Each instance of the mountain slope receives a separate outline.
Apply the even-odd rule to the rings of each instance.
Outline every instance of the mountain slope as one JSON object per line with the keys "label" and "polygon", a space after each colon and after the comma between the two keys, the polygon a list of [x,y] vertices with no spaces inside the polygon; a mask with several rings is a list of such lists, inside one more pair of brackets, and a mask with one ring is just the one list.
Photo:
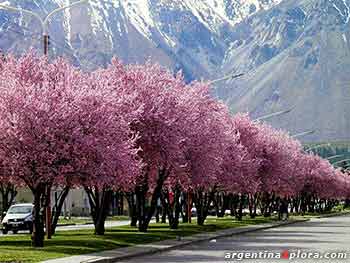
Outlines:
{"label": "mountain slope", "polygon": [[[200,79],[213,79],[232,72],[246,74],[243,78],[230,82],[222,83],[215,89],[215,95],[227,102],[233,111],[249,111],[254,117],[295,106],[294,111],[287,116],[282,116],[271,120],[274,126],[288,129],[293,133],[316,128],[315,135],[304,138],[308,140],[350,139],[349,129],[350,89],[350,35],[349,31],[350,9],[350,0],[170,0],[91,0],[90,4],[77,6],[56,15],[51,19],[49,29],[51,38],[50,57],[65,56],[78,66],[88,70],[107,65],[113,56],[117,56],[126,63],[143,62],[150,59],[159,63],[175,72],[182,69],[187,80]],[[42,50],[40,25],[35,19],[26,15],[0,10],[0,50],[19,54],[31,47]],[[0,3],[32,10],[43,17],[53,9],[74,1],[70,0],[0,0]]]}
{"label": "mountain slope", "polygon": [[293,111],[287,115],[272,119],[272,124],[276,127],[287,129],[294,133],[307,130],[316,130],[315,134],[304,138],[307,140],[350,140],[350,34],[349,30],[350,8],[350,1],[339,1],[285,1],[277,7],[249,18],[237,26],[235,30],[240,36],[227,51],[225,61],[222,67],[222,71],[248,72],[245,76],[239,80],[229,82],[216,89],[216,94],[227,102],[233,111],[248,111],[255,117],[276,111],[294,107]]}
{"label": "mountain slope", "polygon": [[[80,5],[55,16],[50,24],[50,31],[52,47],[52,55],[63,55],[71,57],[73,61],[88,69],[107,64],[112,56],[116,55],[127,63],[143,62],[150,57],[175,71],[182,69],[188,79],[213,77],[220,66],[232,38],[232,33],[234,25],[246,17],[257,12],[262,9],[269,9],[281,0],[184,0],[101,0],[97,1],[91,0],[89,5]],[[40,28],[35,19],[6,11],[0,11],[0,48],[6,51],[14,51],[20,53],[31,45],[40,48],[39,36]],[[7,0],[6,4],[28,9],[36,12],[42,16],[61,5],[70,3],[70,0]]]}

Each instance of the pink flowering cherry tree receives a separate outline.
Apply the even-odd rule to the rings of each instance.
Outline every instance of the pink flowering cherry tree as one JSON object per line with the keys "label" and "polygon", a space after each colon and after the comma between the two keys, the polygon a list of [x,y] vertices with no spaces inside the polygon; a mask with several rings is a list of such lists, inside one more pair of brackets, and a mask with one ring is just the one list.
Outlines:
{"label": "pink flowering cherry tree", "polygon": [[[138,156],[143,164],[142,172],[135,178],[134,183],[135,186],[130,198],[136,197],[137,203],[136,211],[138,222],[139,231],[147,231],[149,223],[154,213],[165,182],[171,176],[176,176],[184,174],[180,171],[184,168],[184,159],[180,148],[180,144],[183,138],[181,123],[181,112],[178,106],[178,97],[184,89],[185,84],[183,78],[179,75],[175,77],[167,71],[158,66],[148,63],[144,65],[131,65],[125,68],[115,60],[111,67],[107,68],[110,78],[110,82],[115,88],[115,96],[121,96],[121,94],[127,94],[129,99],[127,103],[130,112],[136,112],[136,114],[132,114],[129,119],[130,134],[135,137],[135,148],[138,152]],[[146,205],[148,199],[150,204],[148,211]]]}
{"label": "pink flowering cherry tree", "polygon": [[187,171],[189,178],[189,185],[184,187],[189,190],[192,195],[197,212],[197,224],[203,225],[208,213],[209,209],[219,185],[219,178],[222,173],[223,153],[230,146],[236,149],[235,140],[235,135],[231,133],[225,122],[228,116],[227,108],[222,104],[211,97],[209,86],[205,83],[196,82],[190,85],[185,93],[182,94],[181,101],[185,114],[182,119],[184,124],[183,125],[184,140],[182,142],[182,150],[186,159]]}
{"label": "pink flowering cherry tree", "polygon": [[18,59],[9,56],[0,75],[0,116],[0,134],[1,138],[0,151],[6,163],[12,167],[18,182],[23,182],[32,192],[34,196],[34,228],[32,240],[34,246],[43,246],[44,226],[42,218],[44,205],[43,200],[47,199],[48,190],[54,185],[64,185],[68,182],[74,184],[78,182],[84,186],[93,185],[97,180],[100,185],[108,183],[106,173],[110,176],[118,175],[120,178],[126,170],[137,170],[137,162],[133,162],[132,142],[125,140],[122,134],[128,134],[126,124],[122,125],[111,103],[90,86],[89,77],[76,70],[63,60],[59,60],[49,63],[46,58],[38,57],[31,53]]}
{"label": "pink flowering cherry tree", "polygon": [[132,112],[132,108],[126,107],[128,95],[116,92],[115,87],[111,84],[108,72],[102,70],[90,74],[86,90],[80,94],[77,104],[77,110],[80,117],[80,123],[81,127],[79,137],[86,139],[83,159],[85,164],[84,168],[79,176],[79,184],[83,186],[88,195],[92,218],[95,226],[95,234],[99,235],[103,235],[105,231],[104,225],[108,214],[112,197],[114,191],[129,190],[135,185],[135,178],[139,175],[141,167],[141,163],[137,155],[137,151],[135,148],[135,137],[129,127],[130,116]]}

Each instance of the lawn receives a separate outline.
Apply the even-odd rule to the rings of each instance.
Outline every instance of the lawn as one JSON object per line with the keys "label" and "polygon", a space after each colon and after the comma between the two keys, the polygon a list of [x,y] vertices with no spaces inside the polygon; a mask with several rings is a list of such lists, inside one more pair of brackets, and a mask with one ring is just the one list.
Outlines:
{"label": "lawn", "polygon": [[31,247],[30,235],[4,236],[0,236],[0,262],[38,262],[43,260],[80,254],[90,253],[122,247],[176,238],[177,235],[186,236],[204,232],[209,232],[241,226],[264,223],[270,222],[275,219],[259,217],[252,219],[246,217],[241,222],[234,220],[230,217],[226,217],[220,219],[212,218],[208,219],[205,226],[198,226],[194,223],[190,224],[180,224],[179,230],[169,230],[168,224],[151,224],[148,233],[139,233],[137,229],[126,226],[116,227],[107,229],[104,236],[95,236],[92,230],[66,231],[58,231],[51,240],[46,240],[44,248],[35,249]]}
{"label": "lawn", "polygon": [[[60,217],[58,223],[59,224],[91,224],[93,223],[91,217],[74,217],[68,218]],[[127,216],[111,216],[106,219],[109,221],[122,221],[129,220],[129,217]]]}

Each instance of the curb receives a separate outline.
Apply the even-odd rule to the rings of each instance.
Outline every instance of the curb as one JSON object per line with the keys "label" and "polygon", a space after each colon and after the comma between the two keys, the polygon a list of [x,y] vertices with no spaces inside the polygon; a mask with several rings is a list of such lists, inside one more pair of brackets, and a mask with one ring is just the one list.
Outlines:
{"label": "curb", "polygon": [[71,223],[61,224],[57,224],[57,226],[70,226],[85,225],[89,225],[94,223],[92,222],[86,222],[84,223],[80,223],[82,224],[76,223]]}
{"label": "curb", "polygon": [[325,218],[332,217],[341,216],[345,216],[350,214],[350,210],[349,212],[339,212],[330,214],[326,214],[313,217],[315,218]]}
{"label": "curb", "polygon": [[[95,260],[83,261],[80,263],[109,263],[116,262],[133,258],[169,251],[175,249],[181,248],[185,246],[202,242],[208,241],[219,238],[223,238],[232,236],[260,231],[278,227],[285,226],[297,223],[307,222],[310,219],[301,219],[299,220],[293,220],[284,222],[264,224],[265,225],[256,225],[241,227],[230,229],[219,231],[213,232],[209,232],[205,233],[208,237],[198,238],[187,241],[180,241],[181,243],[166,247],[163,248],[153,249],[148,250],[150,251],[136,252],[112,258],[99,259]],[[219,233],[224,231],[229,233]],[[196,238],[195,234],[192,238]],[[191,236],[187,237],[191,239]],[[251,227],[251,229],[248,228]]]}
{"label": "curb", "polygon": [[180,248],[188,245],[208,241],[214,239],[233,236],[248,233],[269,229],[308,221],[311,219],[299,219],[282,222],[274,222],[265,224],[244,226],[242,227],[234,228],[212,232],[207,232],[185,237],[181,240],[166,240],[158,242],[140,245],[99,252],[87,255],[74,256],[45,261],[47,263],[68,263],[72,262],[89,263],[107,263],[116,262],[142,256],[150,255]]}
{"label": "curb", "polygon": [[67,223],[65,224],[57,224],[57,228],[59,225],[59,227],[66,226],[74,226],[77,224],[73,223]]}

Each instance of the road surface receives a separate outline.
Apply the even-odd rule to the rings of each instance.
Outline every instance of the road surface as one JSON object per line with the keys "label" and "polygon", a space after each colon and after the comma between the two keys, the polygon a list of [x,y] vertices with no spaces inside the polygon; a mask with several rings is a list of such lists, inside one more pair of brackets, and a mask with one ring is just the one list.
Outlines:
{"label": "road surface", "polygon": [[[342,216],[320,219],[313,219],[309,222],[300,223],[246,234],[199,243],[171,251],[138,258],[133,258],[125,262],[164,262],[168,263],[179,262],[194,263],[203,262],[232,262],[253,263],[291,262],[295,263],[302,262],[350,262],[350,216]],[[324,259],[337,256],[341,259]],[[281,257],[287,257],[290,259],[278,259],[279,255]],[[225,256],[230,256],[232,259],[225,259]],[[309,257],[309,259],[302,259],[301,257]],[[256,259],[259,255],[263,259]],[[290,260],[292,256],[297,258]]]}

